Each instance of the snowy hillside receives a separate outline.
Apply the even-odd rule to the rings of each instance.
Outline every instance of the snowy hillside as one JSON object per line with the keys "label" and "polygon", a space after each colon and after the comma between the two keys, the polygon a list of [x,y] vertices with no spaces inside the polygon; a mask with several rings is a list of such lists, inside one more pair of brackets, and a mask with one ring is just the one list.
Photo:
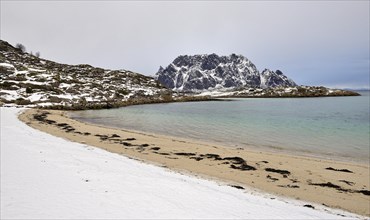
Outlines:
{"label": "snowy hillside", "polygon": [[353,218],[357,216],[338,210],[331,210],[325,207],[314,204],[316,208],[303,207],[306,203],[259,194],[249,190],[241,190],[214,182],[175,173],[163,168],[147,164],[83,144],[75,143],[43,133],[28,126],[17,119],[19,109],[13,108],[0,108],[1,114],[1,203],[1,219],[162,219],[185,219],[189,218],[198,219],[343,219]]}
{"label": "snowy hillside", "polygon": [[96,104],[106,104],[124,102],[132,100],[136,101],[141,99],[162,100],[171,93],[162,86],[155,79],[140,74],[125,70],[110,70],[93,67],[89,65],[71,65],[61,64],[34,56],[14,47],[1,39],[0,44],[0,103],[14,103],[19,105],[40,106],[49,106],[54,105],[59,106],[79,108],[94,108]]}
{"label": "snowy hillside", "polygon": [[282,86],[296,86],[296,83],[284,75],[281,71],[277,70],[276,72],[269,70],[264,70],[261,74],[253,63],[242,55],[219,56],[215,54],[211,54],[209,55],[179,56],[170,64],[165,68],[161,67],[155,76],[163,85],[175,91],[192,91],[217,90],[239,88],[245,87],[250,88],[262,88]]}

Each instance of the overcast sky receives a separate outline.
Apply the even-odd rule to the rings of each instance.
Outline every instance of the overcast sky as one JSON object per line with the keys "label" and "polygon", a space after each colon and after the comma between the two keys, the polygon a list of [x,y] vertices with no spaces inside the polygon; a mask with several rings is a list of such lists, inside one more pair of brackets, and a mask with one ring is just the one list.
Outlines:
{"label": "overcast sky", "polygon": [[242,54],[252,61],[261,72],[265,67],[274,70],[279,69],[299,84],[312,85],[323,85],[333,87],[350,87],[354,88],[369,87],[369,1],[214,1],[77,1],[1,1],[1,21],[0,38],[12,44],[21,43],[26,46],[27,51],[40,52],[43,58],[69,64],[85,63],[109,69],[126,69],[148,75],[153,75],[161,65],[166,66],[179,55],[187,55],[214,53],[219,55]]}

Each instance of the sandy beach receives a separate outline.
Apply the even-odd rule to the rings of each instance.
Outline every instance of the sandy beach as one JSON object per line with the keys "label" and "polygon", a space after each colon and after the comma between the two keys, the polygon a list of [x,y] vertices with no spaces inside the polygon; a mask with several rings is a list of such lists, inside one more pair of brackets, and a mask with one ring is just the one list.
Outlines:
{"label": "sandy beach", "polygon": [[32,127],[56,136],[73,141],[90,145],[112,152],[168,168],[174,170],[224,182],[237,188],[250,188],[270,193],[277,196],[283,196],[316,203],[333,208],[337,208],[370,217],[370,194],[369,165],[365,164],[326,160],[315,158],[231,148],[224,146],[218,146],[203,142],[160,135],[110,128],[84,123],[68,118],[66,112],[60,111],[29,109],[19,116],[20,120]]}

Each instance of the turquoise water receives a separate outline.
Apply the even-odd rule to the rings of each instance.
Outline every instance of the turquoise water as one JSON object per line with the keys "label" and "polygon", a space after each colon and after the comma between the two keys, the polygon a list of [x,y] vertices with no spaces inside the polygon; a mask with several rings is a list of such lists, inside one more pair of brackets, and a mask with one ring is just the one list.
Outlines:
{"label": "turquoise water", "polygon": [[260,98],[232,99],[232,101],[196,102],[145,105],[133,106],[116,109],[73,112],[72,117],[83,121],[115,127],[168,135],[209,141],[232,147],[241,147],[306,155],[308,154],[326,158],[332,158],[365,162],[369,161],[369,141],[370,137],[369,114],[369,92],[361,92],[362,96],[354,97],[297,98]]}

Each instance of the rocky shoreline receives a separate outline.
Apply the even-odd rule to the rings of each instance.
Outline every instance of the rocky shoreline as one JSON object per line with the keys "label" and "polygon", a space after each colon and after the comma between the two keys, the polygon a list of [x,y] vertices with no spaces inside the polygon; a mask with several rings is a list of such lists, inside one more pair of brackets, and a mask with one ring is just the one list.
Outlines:
{"label": "rocky shoreline", "polygon": [[330,89],[325,87],[319,86],[299,86],[295,87],[279,87],[263,89],[246,89],[234,92],[230,95],[222,96],[223,97],[229,97],[252,98],[297,98],[318,97],[325,97],[348,96],[360,96],[360,94],[354,91],[345,90],[337,89]]}

